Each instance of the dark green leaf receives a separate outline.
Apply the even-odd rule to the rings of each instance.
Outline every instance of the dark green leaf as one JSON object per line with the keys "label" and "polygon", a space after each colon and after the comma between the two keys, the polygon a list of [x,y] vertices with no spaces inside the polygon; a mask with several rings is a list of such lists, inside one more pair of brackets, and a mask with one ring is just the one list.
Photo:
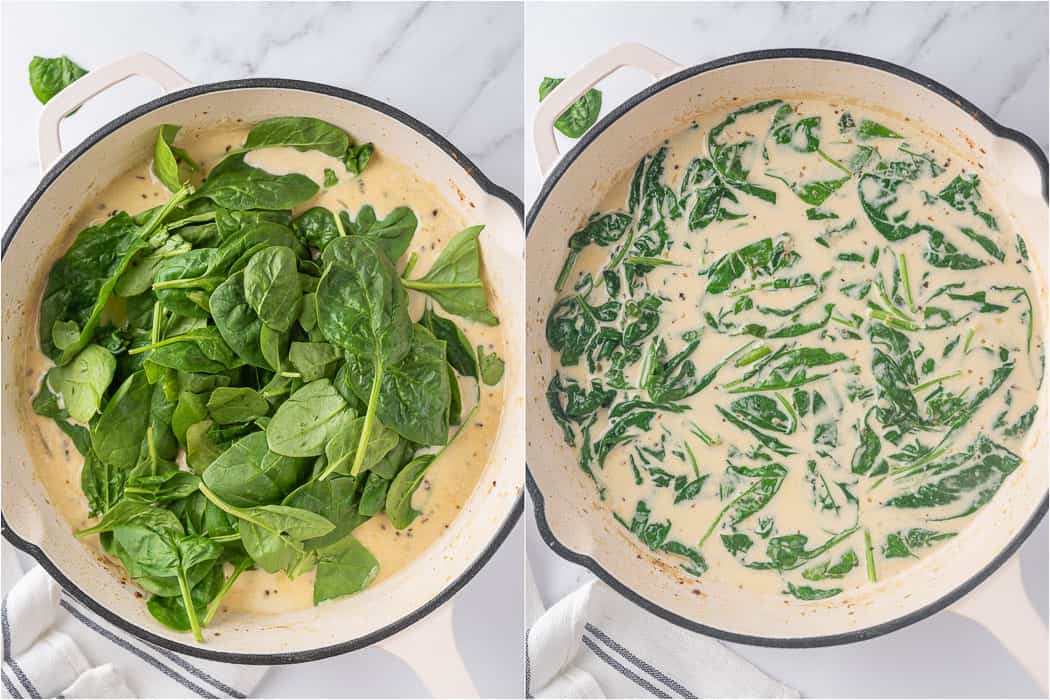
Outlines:
{"label": "dark green leaf", "polygon": [[[598,90],[592,88],[561,114],[555,122],[555,127],[569,138],[575,139],[580,137],[596,122],[601,110],[602,100],[602,93]],[[539,87],[539,100],[542,101],[564,79],[545,77]]]}

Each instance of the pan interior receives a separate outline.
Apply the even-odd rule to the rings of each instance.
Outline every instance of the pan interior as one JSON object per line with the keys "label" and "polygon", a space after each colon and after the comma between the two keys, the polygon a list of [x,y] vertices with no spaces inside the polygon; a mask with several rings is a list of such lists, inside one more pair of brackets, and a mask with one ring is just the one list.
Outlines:
{"label": "pan interior", "polygon": [[[903,78],[859,65],[824,60],[788,59],[748,61],[672,81],[600,129],[583,151],[574,152],[532,215],[529,238],[529,284],[541,308],[550,308],[558,297],[553,288],[565,255],[565,240],[598,205],[608,188],[608,173],[630,173],[641,156],[707,113],[727,111],[774,96],[796,101],[814,98],[886,109],[935,126],[955,158],[965,159],[1012,215],[1011,226],[1027,233],[1038,260],[1046,259],[1046,239],[1031,233],[1046,230],[1046,209],[1039,192],[1043,176],[1027,152],[1014,142],[996,137],[951,103]],[[654,575],[654,557],[608,515],[609,505],[600,503],[590,480],[578,467],[578,453],[561,447],[530,452],[530,471],[543,498],[550,534],[571,551],[589,557],[611,577],[634,592],[640,598],[692,624],[707,626],[723,634],[779,639],[815,638],[860,631],[903,617],[932,604],[965,582],[1009,545],[1041,505],[1047,486],[1041,451],[1043,436],[1033,437],[1024,446],[1030,458],[965,534],[909,572],[907,585],[891,578],[863,592],[817,603],[786,604],[779,595],[759,596],[708,580]],[[530,317],[529,356],[540,358],[539,371],[529,377],[529,394],[540,407],[556,361],[543,338],[543,320]],[[561,431],[545,409],[530,413],[529,432],[534,441],[562,443]],[[624,515],[630,516],[631,505],[617,503]]]}

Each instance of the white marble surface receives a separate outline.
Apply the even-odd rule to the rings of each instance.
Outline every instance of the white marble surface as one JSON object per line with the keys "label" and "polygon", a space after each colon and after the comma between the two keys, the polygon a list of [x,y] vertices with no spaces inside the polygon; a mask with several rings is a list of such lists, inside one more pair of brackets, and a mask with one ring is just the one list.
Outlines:
{"label": "white marble surface", "polygon": [[[468,155],[493,181],[522,196],[522,6],[515,4],[427,5],[412,3],[383,4],[125,3],[4,3],[2,7],[2,218],[5,228],[40,178],[34,125],[40,109],[28,86],[27,67],[31,56],[67,54],[86,68],[97,67],[127,54],[145,50],[163,59],[196,83],[250,77],[286,77],[338,85],[389,102],[438,130]],[[520,523],[493,559],[456,597],[455,623],[459,645],[479,691],[491,697],[520,694],[523,650],[521,623],[524,529]],[[302,666],[273,669],[258,690],[261,697],[408,697],[426,694],[417,677],[400,660],[376,648]],[[135,78],[91,102],[63,124],[64,143],[71,146],[110,119],[160,93],[158,88]],[[91,660],[104,661],[105,647],[89,650]]]}
{"label": "white marble surface", "polygon": [[[1046,152],[1048,145],[1048,36],[1046,3],[991,2],[987,3],[940,2],[896,3],[890,2],[596,3],[528,2],[526,12],[525,98],[529,125],[526,136],[526,206],[534,199],[542,182],[531,145],[531,118],[537,101],[537,87],[544,76],[561,77],[615,45],[627,42],[643,43],[686,66],[742,52],[769,48],[822,48],[864,54],[903,65],[935,79],[969,99],[994,118],[1031,136]],[[625,70],[603,81],[603,115],[651,82],[641,71]]]}
{"label": "white marble surface", "polygon": [[[953,88],[1005,124],[1026,132],[1046,150],[1048,104],[1047,7],[1045,3],[748,3],[619,4],[533,3],[526,6],[526,104],[530,119],[536,103],[536,88],[543,76],[563,76],[615,44],[631,41],[644,43],[682,64],[693,64],[748,50],[794,47],[828,48],[871,55],[911,67]],[[781,650],[732,645],[762,669],[814,697],[1032,697],[1038,689],[988,632],[964,617],[946,611],[889,636],[841,647],[810,650]],[[528,560],[548,605],[590,578],[590,573],[559,558],[542,542],[529,509]],[[1048,528],[1045,519],[1020,552],[1027,593],[1042,617],[1047,621],[1048,565]],[[624,71],[603,82],[604,113],[649,83],[642,73]],[[526,205],[530,204],[542,182],[526,130]]]}

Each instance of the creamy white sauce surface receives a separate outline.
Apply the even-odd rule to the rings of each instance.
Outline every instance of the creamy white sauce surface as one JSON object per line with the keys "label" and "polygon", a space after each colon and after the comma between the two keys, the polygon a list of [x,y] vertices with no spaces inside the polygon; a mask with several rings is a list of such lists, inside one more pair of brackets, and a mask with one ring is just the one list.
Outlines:
{"label": "creamy white sauce surface", "polygon": [[1008,486],[1044,418],[1037,407],[1043,370],[1042,311],[1046,302],[1024,236],[998,203],[973,165],[915,123],[872,109],[808,100],[767,105],[727,120],[725,111],[706,116],[653,152],[609,189],[597,211],[573,238],[558,302],[546,325],[558,372],[547,397],[607,506],[638,543],[692,578],[815,601],[897,575],[965,530],[977,510]]}

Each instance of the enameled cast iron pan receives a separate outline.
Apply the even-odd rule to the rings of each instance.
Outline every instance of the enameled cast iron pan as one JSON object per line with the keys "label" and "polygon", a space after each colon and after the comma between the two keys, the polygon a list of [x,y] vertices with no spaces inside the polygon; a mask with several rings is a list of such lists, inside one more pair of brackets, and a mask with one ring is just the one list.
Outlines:
{"label": "enameled cast iron pan", "polygon": [[[14,388],[21,346],[36,339],[35,329],[26,326],[40,300],[31,297],[48,249],[66,222],[98,189],[132,165],[150,157],[156,127],[167,122],[198,128],[237,118],[249,123],[270,117],[291,114],[317,117],[341,126],[363,142],[370,141],[433,184],[466,221],[486,223],[483,253],[495,309],[507,338],[506,401],[491,460],[476,489],[446,534],[413,563],[383,584],[316,609],[216,623],[221,634],[201,645],[154,622],[131,585],[122,585],[114,571],[100,564],[91,551],[73,538],[70,527],[49,504],[42,487],[36,482],[20,423],[22,397],[5,389],[3,400],[3,535],[34,558],[69,592],[101,616],[130,633],[171,650],[195,656],[236,663],[271,664],[304,662],[362,648],[414,626],[383,644],[404,657],[439,696],[472,692],[451,638],[449,605],[420,625],[414,624],[446,602],[483,566],[510,531],[522,511],[523,365],[521,355],[523,325],[523,244],[522,205],[516,197],[490,182],[459,150],[423,123],[377,100],[331,86],[279,79],[242,80],[194,86],[156,58],[139,54],[87,74],[46,104],[40,126],[40,156],[46,175],[3,236],[3,385]],[[157,81],[169,93],[110,122],[63,156],[57,135],[60,120],[93,95],[134,74]]]}
{"label": "enameled cast iron pan", "polygon": [[[972,104],[940,84],[904,68],[862,56],[826,51],[785,49],[741,54],[686,69],[640,45],[618,46],[569,77],[542,102],[534,121],[534,137],[540,168],[548,177],[527,218],[527,277],[529,308],[527,319],[527,483],[543,538],[559,555],[588,569],[632,601],[678,625],[730,641],[781,647],[810,647],[858,641],[896,630],[947,607],[973,617],[992,630],[1046,688],[1047,629],[1021,589],[1017,557],[1003,567],[1048,511],[1046,430],[1033,440],[1025,463],[963,535],[953,539],[922,564],[861,594],[805,604],[755,596],[739,589],[700,583],[702,596],[658,572],[602,505],[546,407],[544,395],[554,365],[544,332],[545,318],[557,297],[554,287],[569,236],[599,203],[607,182],[636,165],[641,156],[687,126],[696,115],[769,97],[824,96],[877,105],[937,127],[951,147],[981,167],[981,177],[1015,216],[1014,225],[1025,233],[1044,271],[1048,257],[1047,158],[1030,138],[996,123]],[[612,111],[560,158],[552,127],[557,115],[598,81],[621,67],[641,68],[657,81]],[[973,590],[1001,567],[1002,573],[979,590]],[[1046,416],[1045,389],[1039,415]],[[1041,304],[1046,315],[1046,283]]]}

